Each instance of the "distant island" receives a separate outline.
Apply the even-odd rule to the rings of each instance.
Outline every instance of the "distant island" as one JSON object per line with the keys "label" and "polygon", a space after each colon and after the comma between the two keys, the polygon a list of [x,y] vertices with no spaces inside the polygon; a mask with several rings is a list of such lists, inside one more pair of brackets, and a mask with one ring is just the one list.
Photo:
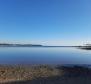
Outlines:
{"label": "distant island", "polygon": [[43,45],[33,44],[14,44],[4,43],[0,43],[0,47],[39,47]]}
{"label": "distant island", "polygon": [[91,50],[91,44],[86,44],[82,46],[79,46],[80,49]]}

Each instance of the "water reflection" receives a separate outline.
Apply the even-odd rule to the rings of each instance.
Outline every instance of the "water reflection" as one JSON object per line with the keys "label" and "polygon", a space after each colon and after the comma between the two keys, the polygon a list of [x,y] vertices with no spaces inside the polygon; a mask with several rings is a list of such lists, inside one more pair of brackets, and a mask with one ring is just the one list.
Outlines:
{"label": "water reflection", "polygon": [[25,47],[27,48],[23,47],[25,48],[21,47],[5,47],[3,48],[4,47],[0,48],[0,64],[91,64],[91,51],[88,51],[75,48],[67,47],[68,48],[64,47],[29,47],[31,48]]}

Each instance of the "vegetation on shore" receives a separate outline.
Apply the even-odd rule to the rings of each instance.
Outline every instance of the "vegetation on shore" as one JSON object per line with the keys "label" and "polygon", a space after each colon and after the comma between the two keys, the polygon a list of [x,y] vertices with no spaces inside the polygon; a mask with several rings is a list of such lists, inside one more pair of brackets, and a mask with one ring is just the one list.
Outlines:
{"label": "vegetation on shore", "polygon": [[[58,66],[40,65],[30,66],[32,65],[27,66],[29,65],[26,66],[20,65],[0,65],[0,84],[57,84],[55,83],[60,84],[62,83],[60,82],[65,82],[61,84],[67,84],[66,83],[67,81],[65,80],[68,80],[70,82],[74,81],[74,83],[77,82],[77,80],[80,80],[79,83],[76,83],[77,84],[80,84],[81,82],[85,84],[90,84],[91,82],[91,69],[90,69],[86,67],[76,66],[72,67]],[[90,83],[84,83],[84,81],[88,82]],[[34,83],[29,83],[32,82]],[[73,83],[68,83],[71,84]],[[46,82],[43,82],[44,81]]]}
{"label": "vegetation on shore", "polygon": [[60,71],[57,69],[53,67],[46,65],[33,66],[29,66],[15,65],[16,66],[10,65],[12,66],[6,65],[1,65],[0,68],[0,81],[2,82],[15,81],[26,80],[30,80],[42,77],[47,77],[59,75],[63,73],[64,72]]}

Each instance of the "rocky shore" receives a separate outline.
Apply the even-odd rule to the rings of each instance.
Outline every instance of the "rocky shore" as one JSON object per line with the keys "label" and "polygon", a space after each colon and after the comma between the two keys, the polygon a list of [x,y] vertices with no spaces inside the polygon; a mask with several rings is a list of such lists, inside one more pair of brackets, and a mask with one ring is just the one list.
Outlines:
{"label": "rocky shore", "polygon": [[58,66],[42,65],[32,65],[34,66],[29,65],[25,66],[26,65],[22,66],[24,65],[0,65],[0,84],[91,84],[91,69],[86,67],[80,66],[66,67],[68,66]]}

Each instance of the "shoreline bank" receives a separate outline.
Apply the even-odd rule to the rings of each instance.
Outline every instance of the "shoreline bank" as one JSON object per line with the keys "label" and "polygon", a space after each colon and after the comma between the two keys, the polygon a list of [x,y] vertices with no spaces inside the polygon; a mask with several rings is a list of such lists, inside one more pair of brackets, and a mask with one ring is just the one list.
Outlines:
{"label": "shoreline bank", "polygon": [[[37,81],[42,82],[45,80],[46,82],[50,81],[51,82],[55,81],[56,82],[59,80],[59,83],[57,83],[58,84],[60,84],[62,82],[67,79],[71,79],[69,77],[73,78],[72,79],[71,81],[76,80],[76,78],[78,78],[82,81],[83,81],[83,77],[85,77],[89,80],[87,82],[89,81],[91,84],[91,79],[90,81],[91,75],[91,69],[83,66],[76,66],[76,65],[72,67],[73,66],[63,66],[59,65],[61,66],[57,65],[59,66],[42,65],[30,66],[32,65],[28,66],[30,65],[27,66],[23,65],[25,66],[21,65],[23,66],[19,65],[0,65],[0,84],[14,84],[12,83],[17,84],[30,84],[30,83],[30,82],[34,81],[35,82]],[[29,81],[29,83],[25,83],[23,82],[25,81]],[[39,83],[31,83],[32,84],[41,84]],[[46,84],[48,83],[42,83],[42,84]],[[19,82],[19,83],[15,83],[15,82]],[[53,83],[52,84],[55,84],[57,84],[56,83]],[[20,83],[21,81],[23,83]],[[50,83],[47,84],[51,84],[52,83]],[[64,80],[63,79],[64,77]]]}

